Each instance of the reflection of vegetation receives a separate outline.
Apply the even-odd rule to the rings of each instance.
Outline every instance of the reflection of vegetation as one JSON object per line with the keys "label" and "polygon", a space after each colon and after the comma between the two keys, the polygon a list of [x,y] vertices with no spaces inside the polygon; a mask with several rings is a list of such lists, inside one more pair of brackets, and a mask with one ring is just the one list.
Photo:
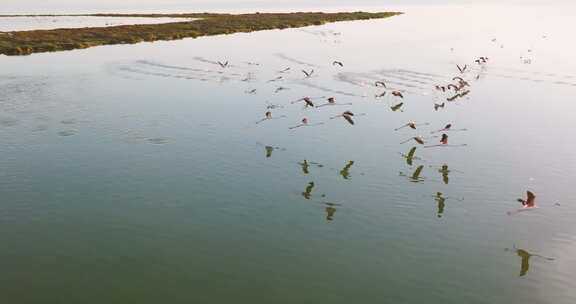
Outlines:
{"label": "reflection of vegetation", "polygon": [[340,175],[345,179],[349,179],[350,177],[350,171],[349,173],[350,168],[354,165],[354,161],[349,161],[344,168],[340,171]]}
{"label": "reflection of vegetation", "polygon": [[391,17],[400,13],[389,12],[377,13],[352,12],[348,13],[263,13],[233,15],[229,14],[134,14],[125,15],[119,14],[98,14],[89,16],[124,17],[164,17],[197,18],[201,19],[182,22],[159,24],[137,25],[127,25],[108,27],[22,31],[0,33],[0,54],[11,55],[26,55],[35,53],[87,48],[100,45],[131,44],[146,41],[173,40],[213,35],[229,34],[239,32],[250,32],[264,30],[292,28],[308,26],[340,21],[362,20]]}

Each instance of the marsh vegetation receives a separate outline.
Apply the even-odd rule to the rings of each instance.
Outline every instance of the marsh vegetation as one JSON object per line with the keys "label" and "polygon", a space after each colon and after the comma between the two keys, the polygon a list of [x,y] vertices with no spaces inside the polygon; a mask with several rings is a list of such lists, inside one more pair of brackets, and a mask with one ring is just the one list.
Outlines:
{"label": "marsh vegetation", "polygon": [[163,17],[180,18],[199,18],[191,21],[160,24],[151,24],[127,25],[108,27],[97,27],[70,29],[20,31],[0,33],[0,54],[9,55],[28,55],[33,53],[50,52],[87,48],[102,45],[131,44],[145,41],[172,40],[205,36],[278,29],[294,28],[315,25],[320,25],[332,22],[384,18],[400,14],[395,12],[370,13],[362,12],[336,13],[302,13],[260,13],[235,15],[229,14],[211,14],[207,13],[195,14],[97,14],[88,16],[107,17],[140,17],[159,18]]}

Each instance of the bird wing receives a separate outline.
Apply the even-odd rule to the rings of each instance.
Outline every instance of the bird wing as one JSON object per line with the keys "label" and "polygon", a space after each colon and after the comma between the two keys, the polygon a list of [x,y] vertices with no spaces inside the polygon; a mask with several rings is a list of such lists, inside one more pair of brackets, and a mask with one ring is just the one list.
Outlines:
{"label": "bird wing", "polygon": [[349,115],[343,115],[344,119],[345,119],[352,125],[354,125],[354,121],[352,119]]}
{"label": "bird wing", "polygon": [[534,207],[535,205],[535,196],[531,191],[527,191],[527,197],[526,206],[530,207]]}

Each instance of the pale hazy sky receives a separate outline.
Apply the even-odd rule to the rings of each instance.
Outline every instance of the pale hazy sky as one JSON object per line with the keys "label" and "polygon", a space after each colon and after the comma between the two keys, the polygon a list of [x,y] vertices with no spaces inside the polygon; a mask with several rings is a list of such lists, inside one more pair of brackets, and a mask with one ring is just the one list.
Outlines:
{"label": "pale hazy sky", "polygon": [[450,4],[483,3],[512,4],[544,4],[548,5],[576,3],[576,0],[0,0],[0,14],[17,13],[96,12],[129,11],[184,11],[188,12],[217,10],[222,11],[228,9],[254,9],[263,8],[270,9],[301,8],[312,7],[317,8],[321,7],[334,8],[341,6],[350,7],[357,6],[358,8],[372,6],[384,7],[388,6]]}

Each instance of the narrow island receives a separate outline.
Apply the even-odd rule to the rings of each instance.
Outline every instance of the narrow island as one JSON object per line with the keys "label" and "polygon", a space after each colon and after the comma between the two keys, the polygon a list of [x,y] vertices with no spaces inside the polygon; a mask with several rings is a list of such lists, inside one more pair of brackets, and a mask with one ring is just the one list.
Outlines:
{"label": "narrow island", "polygon": [[[206,36],[276,29],[296,28],[335,22],[385,18],[401,14],[397,12],[382,12],[378,13],[356,12],[330,13],[310,12],[300,12],[296,13],[264,13],[242,14],[213,14],[209,13],[189,14],[101,14],[79,15],[51,15],[56,16],[124,17],[146,17],[159,18],[163,17],[180,18],[195,18],[191,21],[154,24],[126,25],[106,27],[96,27],[63,29],[0,32],[0,54],[11,56],[20,55],[29,55],[34,53],[51,52],[86,48],[103,45],[132,44],[145,41],[174,40]],[[1,17],[15,17],[6,15]]]}

